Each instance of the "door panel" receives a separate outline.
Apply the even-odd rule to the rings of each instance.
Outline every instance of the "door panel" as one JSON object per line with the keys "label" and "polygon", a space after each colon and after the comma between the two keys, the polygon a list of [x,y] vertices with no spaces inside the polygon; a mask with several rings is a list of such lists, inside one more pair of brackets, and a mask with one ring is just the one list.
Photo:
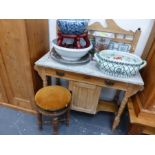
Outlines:
{"label": "door panel", "polygon": [[71,105],[71,109],[84,112],[92,114],[95,114],[96,112],[97,107],[98,103],[98,101],[100,94],[101,91],[101,87],[97,86],[84,83],[72,81],[70,81],[69,84],[69,88],[72,92],[72,98]]}
{"label": "door panel", "polygon": [[6,89],[9,99],[10,104],[12,104],[26,108],[32,108],[31,103],[33,99],[33,91],[32,78],[30,64],[28,46],[24,20],[0,20],[0,45],[2,58],[4,62],[3,70],[2,75],[2,79]]}

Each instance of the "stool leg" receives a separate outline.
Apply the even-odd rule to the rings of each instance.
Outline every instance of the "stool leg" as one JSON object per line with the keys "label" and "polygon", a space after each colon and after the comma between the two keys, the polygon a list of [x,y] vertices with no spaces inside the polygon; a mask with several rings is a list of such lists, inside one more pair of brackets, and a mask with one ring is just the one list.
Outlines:
{"label": "stool leg", "polygon": [[69,127],[70,119],[70,108],[66,113],[66,126]]}
{"label": "stool leg", "polygon": [[40,131],[42,128],[42,114],[38,112],[37,114],[38,124]]}
{"label": "stool leg", "polygon": [[53,134],[56,135],[58,134],[58,130],[59,122],[58,117],[54,117],[53,119],[52,117],[52,122],[53,130]]}

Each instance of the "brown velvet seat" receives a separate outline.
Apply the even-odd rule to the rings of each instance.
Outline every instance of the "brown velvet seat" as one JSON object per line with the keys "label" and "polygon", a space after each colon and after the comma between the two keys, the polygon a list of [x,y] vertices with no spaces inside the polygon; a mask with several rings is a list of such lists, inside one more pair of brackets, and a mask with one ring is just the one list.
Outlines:
{"label": "brown velvet seat", "polygon": [[71,94],[68,89],[65,88],[61,86],[49,86],[45,87],[41,89],[37,92],[35,96],[35,100],[37,105],[38,106],[43,109],[45,110],[52,111],[59,110],[64,108],[67,107],[70,102],[71,98]]}
{"label": "brown velvet seat", "polygon": [[66,114],[66,124],[68,127],[69,123],[69,106],[71,99],[71,94],[69,90],[61,86],[57,86],[58,85],[54,86],[49,86],[42,88],[36,93],[35,98],[36,106],[38,113],[38,118],[39,128],[42,129],[42,114],[45,115],[52,116],[53,134],[57,134],[58,132],[59,115],[60,116]]}

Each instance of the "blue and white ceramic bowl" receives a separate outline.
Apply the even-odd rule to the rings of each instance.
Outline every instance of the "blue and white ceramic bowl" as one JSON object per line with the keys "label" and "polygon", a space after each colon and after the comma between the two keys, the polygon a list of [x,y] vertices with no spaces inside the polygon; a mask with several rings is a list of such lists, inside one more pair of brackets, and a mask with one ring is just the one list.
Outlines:
{"label": "blue and white ceramic bowl", "polygon": [[88,21],[90,20],[87,19],[59,19],[58,21],[57,19],[57,24],[60,30],[63,34],[80,34],[84,33],[87,29],[88,25]]}

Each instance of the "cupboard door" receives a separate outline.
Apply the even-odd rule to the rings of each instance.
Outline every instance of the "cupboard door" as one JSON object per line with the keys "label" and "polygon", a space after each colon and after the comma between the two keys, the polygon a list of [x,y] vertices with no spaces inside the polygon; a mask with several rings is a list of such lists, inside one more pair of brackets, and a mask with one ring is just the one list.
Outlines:
{"label": "cupboard door", "polygon": [[101,90],[101,87],[97,86],[84,83],[71,81],[69,83],[69,88],[72,92],[72,96],[71,109],[92,114],[95,114],[96,112],[97,107],[100,94]]}
{"label": "cupboard door", "polygon": [[34,95],[33,88],[31,70],[28,47],[26,32],[25,25],[25,21],[23,20],[0,20],[0,44],[1,54],[4,64],[3,71],[1,71],[1,73],[2,79],[6,89],[7,95],[9,99],[9,103],[18,106],[29,109],[32,109],[33,96]]}

